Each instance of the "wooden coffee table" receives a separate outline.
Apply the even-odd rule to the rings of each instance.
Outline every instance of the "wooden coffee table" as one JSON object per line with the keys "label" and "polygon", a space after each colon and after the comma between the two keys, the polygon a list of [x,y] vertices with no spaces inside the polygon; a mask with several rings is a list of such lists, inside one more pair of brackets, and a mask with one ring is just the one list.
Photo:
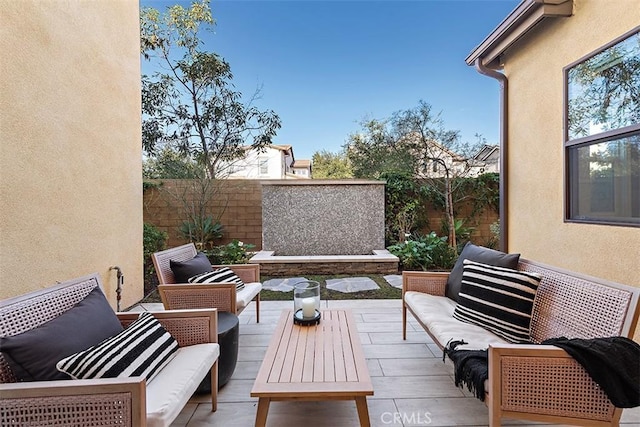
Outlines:
{"label": "wooden coffee table", "polygon": [[373,388],[360,342],[356,325],[351,310],[322,310],[322,318],[319,325],[313,326],[293,325],[293,311],[283,311],[271,340],[251,392],[251,396],[259,398],[255,426],[265,426],[269,407],[271,401],[294,400],[320,401],[325,400],[355,400],[361,426],[370,426],[370,421],[366,397],[374,394]]}

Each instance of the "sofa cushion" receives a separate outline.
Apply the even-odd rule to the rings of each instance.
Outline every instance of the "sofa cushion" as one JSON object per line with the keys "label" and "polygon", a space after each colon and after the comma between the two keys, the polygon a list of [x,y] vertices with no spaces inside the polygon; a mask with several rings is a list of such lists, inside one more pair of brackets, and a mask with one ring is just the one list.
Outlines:
{"label": "sofa cushion", "polygon": [[422,292],[408,291],[404,297],[406,304],[416,316],[428,329],[433,338],[443,347],[451,340],[464,340],[466,344],[460,345],[458,349],[475,350],[487,349],[489,344],[498,343],[508,343],[503,339],[479,326],[459,321],[452,316],[457,303],[446,297],[427,294]]}
{"label": "sofa cushion", "polygon": [[77,352],[92,346],[122,331],[123,327],[100,289],[96,287],[81,301],[73,307],[52,320],[24,333],[12,336],[0,338],[0,349],[6,356],[14,374],[19,381],[40,381],[70,379],[68,375],[55,369],[57,361]]}
{"label": "sofa cushion", "polygon": [[459,296],[459,301],[454,311],[453,317],[459,320],[481,326],[513,343],[530,342],[530,325],[535,295],[541,279],[539,274],[514,270],[465,260],[462,284]]}
{"label": "sofa cushion", "polygon": [[259,282],[252,282],[250,283],[246,283],[244,288],[237,292],[237,308],[241,309],[245,307],[252,301],[255,296],[259,294],[262,289],[262,284]]}
{"label": "sofa cushion", "polygon": [[188,281],[190,283],[236,283],[236,290],[239,291],[244,288],[245,284],[230,268],[226,267],[221,267],[211,271],[205,272],[189,278]]}
{"label": "sofa cushion", "polygon": [[204,343],[179,348],[175,356],[162,370],[146,388],[147,414],[146,426],[150,427],[167,426],[171,424],[179,414],[198,387],[201,382],[210,371],[214,363],[219,358],[220,350],[218,343]]}
{"label": "sofa cushion", "polygon": [[445,295],[455,301],[459,301],[458,297],[461,285],[463,272],[463,263],[465,259],[494,266],[516,269],[519,261],[520,254],[508,254],[495,250],[480,246],[476,246],[469,241],[463,249],[448,277],[445,291]]}
{"label": "sofa cushion", "polygon": [[178,349],[177,341],[169,334],[155,317],[150,312],[142,312],[138,319],[117,335],[113,336],[90,348],[60,360],[56,365],[59,370],[68,374],[74,379],[109,378],[121,377],[144,376],[149,383],[154,377],[175,355]]}
{"label": "sofa cushion", "polygon": [[195,257],[185,261],[178,261],[170,260],[170,268],[174,275],[175,279],[175,283],[188,283],[188,278],[207,272],[209,272],[213,269],[210,262],[205,253],[199,252]]}

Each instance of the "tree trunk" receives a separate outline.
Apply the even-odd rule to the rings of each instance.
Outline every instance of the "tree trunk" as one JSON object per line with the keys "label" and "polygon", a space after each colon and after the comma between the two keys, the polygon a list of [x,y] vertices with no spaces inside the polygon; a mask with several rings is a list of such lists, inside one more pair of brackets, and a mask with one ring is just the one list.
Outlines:
{"label": "tree trunk", "polygon": [[453,204],[453,199],[451,181],[449,177],[445,177],[446,192],[445,203],[445,207],[448,225],[449,239],[449,244],[453,249],[457,248],[457,243],[455,227],[455,218]]}

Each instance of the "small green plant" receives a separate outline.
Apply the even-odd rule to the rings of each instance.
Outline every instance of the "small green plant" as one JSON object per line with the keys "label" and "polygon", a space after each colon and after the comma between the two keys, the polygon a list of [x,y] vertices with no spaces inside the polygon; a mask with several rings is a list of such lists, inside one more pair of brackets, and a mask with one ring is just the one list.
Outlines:
{"label": "small green plant", "polygon": [[197,217],[192,220],[186,221],[182,223],[179,229],[179,232],[182,237],[194,243],[199,250],[206,250],[212,248],[214,240],[219,239],[223,236],[223,228],[222,224],[211,216],[204,217]]}
{"label": "small green plant", "polygon": [[495,249],[498,247],[500,239],[500,222],[499,220],[490,224],[489,229],[491,233],[491,237],[486,242],[485,246],[489,248]]}
{"label": "small green plant", "polygon": [[455,250],[449,247],[447,243],[447,237],[438,237],[434,231],[429,234],[424,236],[416,235],[409,235],[405,241],[388,247],[388,250],[393,254],[399,257],[401,265],[403,269],[420,269],[424,270],[433,269],[450,269],[455,262],[456,256]]}
{"label": "small green plant", "polygon": [[154,287],[155,273],[154,267],[150,257],[154,253],[166,249],[166,244],[168,237],[167,233],[161,230],[152,224],[144,223],[143,226],[143,259],[144,271],[145,295]]}
{"label": "small green plant", "polygon": [[246,244],[236,239],[225,245],[217,246],[207,253],[214,264],[240,264],[248,262],[250,256],[249,251],[256,246],[252,244]]}

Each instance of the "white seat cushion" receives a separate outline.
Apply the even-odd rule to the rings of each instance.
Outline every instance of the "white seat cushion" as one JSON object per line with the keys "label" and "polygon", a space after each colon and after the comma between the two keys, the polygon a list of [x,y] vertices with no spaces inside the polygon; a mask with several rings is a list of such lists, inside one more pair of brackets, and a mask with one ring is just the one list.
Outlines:
{"label": "white seat cushion", "polygon": [[456,347],[459,349],[471,350],[476,349],[487,349],[489,344],[496,343],[506,343],[508,342],[489,331],[479,326],[463,322],[458,320],[452,316],[456,306],[456,302],[444,296],[436,296],[418,292],[410,291],[405,293],[405,301],[407,305],[419,318],[421,322],[425,324],[435,339],[444,347],[451,340],[459,340],[463,339],[467,344]]}
{"label": "white seat cushion", "polygon": [[147,426],[152,427],[162,427],[169,426],[179,414],[205,377],[220,354],[219,343],[204,343],[179,348],[175,357],[146,386]]}
{"label": "white seat cushion", "polygon": [[250,283],[246,283],[242,290],[237,291],[237,308],[241,309],[245,307],[252,301],[255,296],[259,294],[262,288],[262,284],[259,282],[252,282]]}

